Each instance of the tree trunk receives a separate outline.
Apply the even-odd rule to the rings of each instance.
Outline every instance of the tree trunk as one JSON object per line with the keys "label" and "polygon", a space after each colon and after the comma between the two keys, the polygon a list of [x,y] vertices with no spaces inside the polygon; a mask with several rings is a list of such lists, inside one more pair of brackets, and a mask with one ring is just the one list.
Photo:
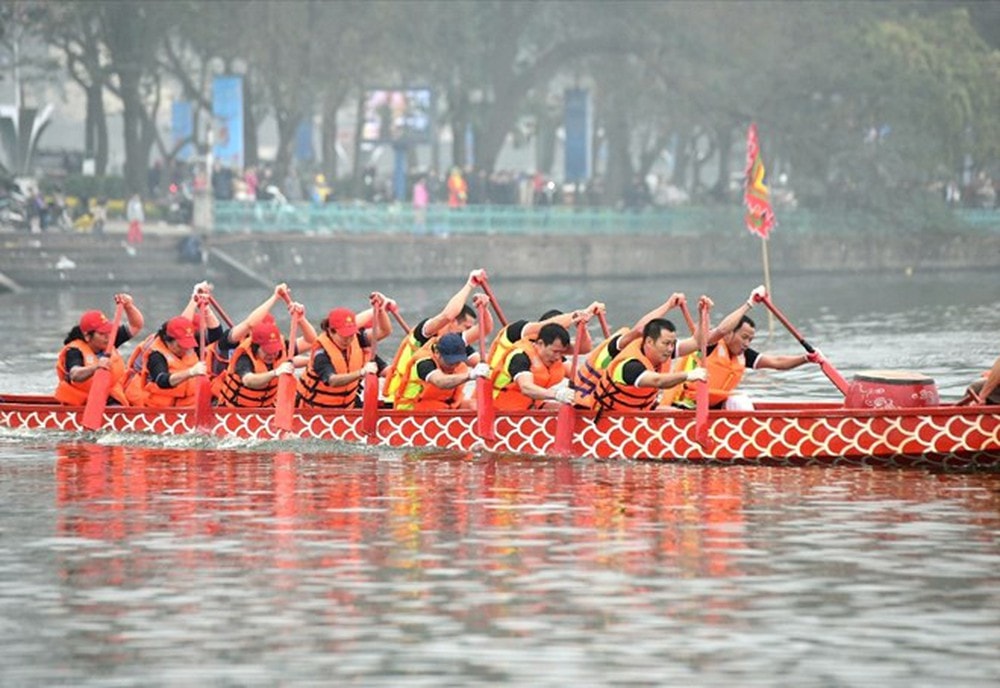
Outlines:
{"label": "tree trunk", "polygon": [[[451,112],[450,122],[453,136],[452,143],[452,166],[462,167],[466,158],[466,132],[469,125],[469,102],[467,92],[463,89],[453,89],[449,94],[449,101]],[[477,136],[475,145],[480,151],[483,142],[481,136]],[[476,160],[478,166],[479,160]]]}
{"label": "tree trunk", "polygon": [[726,124],[716,129],[717,150],[719,157],[719,177],[710,191],[711,198],[723,203],[728,201],[730,192],[729,186],[732,168],[731,160],[732,146],[732,128]]}
{"label": "tree trunk", "polygon": [[303,117],[299,113],[278,118],[277,126],[279,139],[275,159],[275,179],[282,180],[287,176],[294,147],[299,124]]}
{"label": "tree trunk", "polygon": [[323,124],[320,135],[320,149],[323,153],[323,168],[330,183],[335,184],[340,174],[340,161],[337,152],[337,138],[340,133],[337,126],[337,112],[344,101],[345,94],[342,89],[335,89],[329,87],[323,97]]}
{"label": "tree trunk", "polygon": [[128,194],[136,193],[145,196],[147,191],[147,174],[148,160],[144,158],[144,151],[142,141],[143,106],[139,95],[138,77],[126,68],[119,73],[121,96],[123,107],[123,137],[125,152],[123,172],[125,187]]}
{"label": "tree trunk", "polygon": [[249,73],[242,79],[243,87],[244,135],[244,167],[258,166],[259,160],[257,122],[253,106],[254,98],[250,83]]}
{"label": "tree trunk", "polygon": [[85,151],[87,156],[95,160],[95,176],[104,176],[107,170],[108,154],[108,132],[106,116],[102,97],[103,89],[101,85],[87,87],[86,92]]}
{"label": "tree trunk", "polygon": [[630,132],[628,127],[626,114],[621,106],[612,104],[608,117],[608,125],[606,130],[608,150],[607,178],[605,192],[605,202],[609,204],[616,204],[624,199],[624,191],[631,182],[632,168],[630,157],[629,142]]}

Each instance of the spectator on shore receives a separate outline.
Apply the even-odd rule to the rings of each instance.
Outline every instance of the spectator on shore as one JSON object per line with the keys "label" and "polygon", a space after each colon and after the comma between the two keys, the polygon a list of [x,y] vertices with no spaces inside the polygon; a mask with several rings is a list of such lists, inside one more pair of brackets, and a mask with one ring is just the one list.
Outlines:
{"label": "spectator on shore", "polygon": [[417,234],[425,234],[427,230],[426,224],[427,218],[427,211],[429,204],[429,194],[425,175],[421,175],[416,182],[413,188],[412,197],[412,203],[414,215],[414,232]]}
{"label": "spectator on shore", "polygon": [[131,246],[136,246],[142,243],[142,225],[145,219],[142,199],[138,193],[134,193],[130,198],[127,204],[126,211],[126,217],[128,223],[127,243]]}
{"label": "spectator on shore", "polygon": [[447,184],[448,192],[448,202],[449,208],[455,209],[465,207],[468,200],[468,185],[460,170],[457,166],[452,168]]}

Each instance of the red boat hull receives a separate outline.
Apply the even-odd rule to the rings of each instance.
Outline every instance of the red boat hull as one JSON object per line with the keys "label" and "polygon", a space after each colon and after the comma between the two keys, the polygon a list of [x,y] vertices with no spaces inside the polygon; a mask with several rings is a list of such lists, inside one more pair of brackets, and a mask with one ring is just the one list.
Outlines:
{"label": "red boat hull", "polygon": [[[720,463],[921,465],[955,468],[1000,466],[1000,407],[943,407],[900,409],[848,409],[834,403],[761,403],[756,410],[744,412],[712,411],[708,431],[714,445],[707,452],[696,439],[695,412],[653,412],[633,414],[607,414],[595,422],[589,413],[577,413],[571,455],[597,459],[641,459]],[[556,411],[534,411],[497,414],[494,441],[484,441],[476,434],[476,415],[474,411],[437,412],[380,411],[374,441],[364,433],[361,409],[334,413],[296,411],[290,431],[275,428],[273,410],[214,409],[207,435],[255,441],[287,439],[324,440],[407,448],[428,448],[555,456]],[[7,395],[0,397],[0,428],[84,432],[80,421],[82,409],[57,405],[51,397]],[[108,407],[104,414],[105,431],[163,435],[197,434],[194,409],[145,409]]]}

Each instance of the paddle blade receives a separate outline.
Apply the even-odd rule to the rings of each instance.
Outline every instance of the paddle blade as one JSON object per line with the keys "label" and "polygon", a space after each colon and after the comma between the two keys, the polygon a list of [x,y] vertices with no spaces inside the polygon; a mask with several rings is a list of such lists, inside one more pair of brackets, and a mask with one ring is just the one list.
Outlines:
{"label": "paddle blade", "polygon": [[485,440],[492,441],[496,439],[494,430],[495,414],[492,392],[492,382],[486,378],[477,378],[476,383],[477,432],[479,437]]}
{"label": "paddle blade", "polygon": [[563,404],[559,409],[557,420],[557,425],[553,450],[556,456],[564,457],[572,455],[572,449],[576,418],[576,409],[570,404]]}
{"label": "paddle blade", "polygon": [[849,390],[849,384],[834,366],[828,361],[824,359],[820,365],[822,371],[828,378],[838,389],[842,393],[846,396]]}
{"label": "paddle blade", "polygon": [[284,373],[279,376],[274,421],[275,427],[281,430],[292,431],[294,408],[296,393],[296,379],[293,373]]}
{"label": "paddle blade", "polygon": [[81,424],[86,430],[99,430],[103,424],[103,417],[107,402],[108,395],[112,382],[112,375],[108,369],[100,368],[92,375],[92,383],[88,393],[87,401],[82,415]]}
{"label": "paddle blade", "polygon": [[[709,380],[697,382],[696,391],[696,415],[695,419],[696,439],[702,448],[706,451],[710,451],[714,447],[708,431],[710,394],[709,389]],[[697,338],[701,356],[700,363],[702,367],[706,366],[707,356],[707,338],[710,327],[709,306],[706,302],[702,302],[699,306],[700,321]],[[682,310],[687,310],[685,305]]]}
{"label": "paddle blade", "polygon": [[379,392],[377,375],[369,373],[365,377],[363,395],[362,418],[362,431],[370,438],[374,438],[376,434],[378,415]]}
{"label": "paddle blade", "polygon": [[711,450],[714,444],[711,439],[708,432],[709,420],[709,390],[707,381],[697,382],[696,395],[696,439],[703,449],[707,450]]}
{"label": "paddle blade", "polygon": [[194,421],[196,429],[202,431],[210,429],[213,424],[213,415],[211,383],[207,375],[199,376],[196,388],[195,401],[195,417]]}

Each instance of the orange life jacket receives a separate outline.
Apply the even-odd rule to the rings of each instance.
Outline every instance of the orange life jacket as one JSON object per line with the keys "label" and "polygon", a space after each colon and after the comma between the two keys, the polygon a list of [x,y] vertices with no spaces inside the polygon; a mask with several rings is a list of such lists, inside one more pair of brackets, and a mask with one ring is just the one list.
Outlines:
{"label": "orange life jacket", "polygon": [[[685,383],[682,382],[672,387],[663,389],[662,391],[658,408],[665,409],[672,408],[675,404],[679,406],[688,406],[688,404],[681,401],[685,388]],[[674,359],[670,369],[673,372],[688,372],[696,368],[700,359],[700,351],[695,351],[680,358]],[[693,402],[689,407],[694,408]]]}
{"label": "orange life jacket", "polygon": [[[742,380],[746,368],[745,355],[741,354],[735,357],[731,356],[727,347],[721,341],[708,355],[706,361],[709,389],[709,405],[713,407],[723,403]],[[693,407],[695,402],[696,388],[694,384],[686,384],[683,391],[676,403],[683,405]]]}
{"label": "orange life jacket", "polygon": [[154,332],[149,335],[137,346],[132,350],[127,361],[124,383],[123,384],[127,392],[131,382],[135,377],[141,374],[146,361],[146,355],[157,337],[157,333]]}
{"label": "orange life jacket", "polygon": [[364,363],[364,353],[356,337],[350,338],[346,353],[335,344],[325,331],[317,339],[312,346],[309,363],[297,384],[297,405],[301,407],[346,408],[355,407],[361,380],[355,380],[341,386],[331,386],[317,375],[314,366],[315,355],[321,350],[325,351],[333,367],[335,374],[342,374],[360,370]]}
{"label": "orange life jacket", "polygon": [[[448,389],[442,389],[420,378],[417,371],[417,367],[419,363],[432,357],[431,347],[426,345],[410,359],[406,372],[405,384],[400,385],[394,403],[394,408],[405,410],[433,410],[454,409],[459,407],[464,397],[463,385]],[[462,363],[455,367],[454,373],[465,373],[468,369],[466,364]]]}
{"label": "orange life jacket", "polygon": [[510,350],[517,344],[509,339],[510,324],[502,327],[491,343],[486,360],[489,364],[491,368],[496,368],[501,366]]}
{"label": "orange life jacket", "polygon": [[276,368],[285,358],[284,351],[276,357],[271,368],[254,354],[252,347],[252,338],[248,336],[233,352],[225,373],[216,378],[212,384],[213,394],[221,406],[236,407],[273,407],[276,400],[278,381],[277,376],[261,389],[252,389],[244,385],[242,379],[236,372],[237,363],[244,352],[248,355],[254,367],[253,373],[264,373]]}
{"label": "orange life jacket", "polygon": [[[79,339],[65,345],[59,353],[57,358],[56,369],[58,381],[54,395],[57,401],[63,404],[76,406],[85,405],[93,382],[93,375],[84,381],[76,382],[68,381],[68,371],[65,366],[65,358],[69,348],[76,348],[82,352],[84,365],[89,366],[97,364],[99,356],[84,339]],[[108,396],[123,406],[130,405],[121,385],[125,377],[125,363],[116,348],[112,348],[110,369],[112,382]],[[108,336],[116,336],[116,332]]]}
{"label": "orange life jacket", "polygon": [[[394,401],[400,387],[405,379],[404,375],[412,358],[422,347],[416,338],[413,330],[405,335],[398,348],[391,363],[387,368],[385,374],[385,383],[383,393],[386,399]],[[433,337],[423,345],[424,347],[437,338]],[[424,322],[420,322],[417,327],[421,327]]]}
{"label": "orange life jacket", "polygon": [[503,365],[493,371],[491,375],[494,390],[495,408],[499,410],[524,410],[541,407],[543,402],[526,396],[512,377],[509,370],[509,366],[514,356],[521,352],[528,356],[531,364],[530,370],[535,384],[545,388],[554,387],[566,377],[565,363],[561,360],[557,360],[550,366],[546,366],[539,357],[535,343],[522,337],[514,346],[503,361]]}
{"label": "orange life jacket", "polygon": [[612,341],[623,336],[631,330],[623,327],[607,338],[591,351],[584,360],[577,366],[576,377],[569,383],[576,393],[576,404],[589,407],[593,406],[593,396],[603,372],[613,359],[609,350]]}
{"label": "orange life jacket", "polygon": [[669,369],[670,361],[666,361],[657,368],[642,351],[643,338],[639,338],[628,345],[615,357],[603,372],[594,395],[595,405],[605,410],[624,411],[632,411],[650,409],[655,406],[659,389],[652,387],[640,387],[624,383],[623,376],[624,365],[633,360],[639,360],[648,371],[662,373]]}
{"label": "orange life jacket", "polygon": [[162,388],[153,380],[148,380],[148,359],[153,352],[157,352],[165,357],[170,375],[188,370],[199,361],[196,355],[192,350],[182,357],[178,357],[169,350],[161,337],[157,336],[142,357],[142,371],[130,380],[126,392],[133,405],[160,408],[193,406],[196,387],[196,379],[190,378],[171,388]]}

